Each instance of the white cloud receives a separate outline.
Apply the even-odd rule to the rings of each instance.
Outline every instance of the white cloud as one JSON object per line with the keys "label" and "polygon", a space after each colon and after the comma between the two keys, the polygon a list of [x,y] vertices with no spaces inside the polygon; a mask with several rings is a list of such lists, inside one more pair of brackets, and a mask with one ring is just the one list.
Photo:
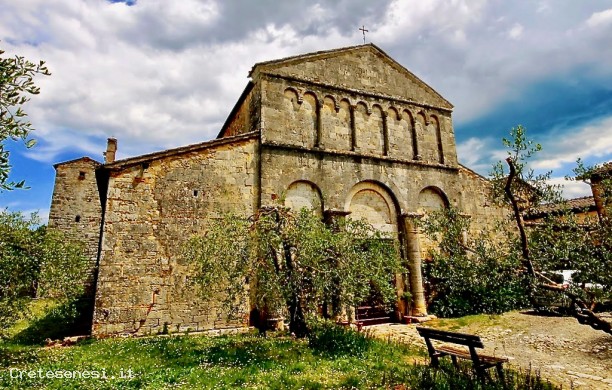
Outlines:
{"label": "white cloud", "polygon": [[457,144],[457,155],[459,163],[485,176],[488,176],[492,169],[494,163],[504,160],[507,155],[506,151],[498,148],[499,144],[499,141],[489,137],[483,137],[479,138],[473,137]]}
{"label": "white cloud", "polygon": [[611,116],[582,127],[568,130],[561,134],[552,134],[545,138],[542,143],[546,146],[537,161],[533,164],[536,169],[548,170],[559,168],[568,163],[573,163],[579,158],[585,159],[586,158],[603,160],[609,158],[612,153],[612,116]]}
{"label": "white cloud", "polygon": [[514,39],[518,39],[522,36],[524,28],[521,24],[515,23],[512,27],[508,32],[508,34],[509,38]]}
{"label": "white cloud", "polygon": [[548,184],[553,185],[557,185],[561,187],[562,191],[563,197],[567,199],[571,199],[593,195],[590,186],[584,182],[578,181],[567,180],[563,177],[554,177],[548,180]]}
{"label": "white cloud", "polygon": [[[26,219],[30,219],[31,215],[35,215],[39,218],[40,225],[46,225],[48,222],[50,209],[46,208],[40,209],[24,209],[19,211]],[[7,212],[12,212],[16,210],[20,209],[20,204],[17,202],[12,202],[0,208],[0,214]]]}
{"label": "white cloud", "polygon": [[586,22],[587,26],[592,27],[597,27],[603,25],[612,23],[612,9],[608,9],[603,11],[593,13]]}

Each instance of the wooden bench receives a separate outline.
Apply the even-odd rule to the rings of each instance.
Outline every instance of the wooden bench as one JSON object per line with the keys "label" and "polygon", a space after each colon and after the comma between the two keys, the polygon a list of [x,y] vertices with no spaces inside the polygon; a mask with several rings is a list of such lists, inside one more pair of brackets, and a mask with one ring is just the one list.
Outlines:
{"label": "wooden bench", "polygon": [[[484,380],[486,369],[496,367],[499,379],[504,383],[502,364],[508,361],[508,358],[490,356],[477,353],[476,348],[485,348],[479,336],[467,334],[445,331],[430,328],[420,327],[415,327],[421,336],[425,339],[432,366],[439,367],[439,358],[445,356],[450,356],[454,365],[457,366],[457,358],[472,360],[474,370],[480,379]],[[467,346],[468,350],[451,346],[434,346],[430,340],[436,340],[460,345]]]}

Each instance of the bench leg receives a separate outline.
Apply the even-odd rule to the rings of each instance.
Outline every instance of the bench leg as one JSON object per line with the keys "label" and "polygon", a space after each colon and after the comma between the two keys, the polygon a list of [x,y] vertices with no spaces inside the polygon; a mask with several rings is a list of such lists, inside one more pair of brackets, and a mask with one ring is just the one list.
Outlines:
{"label": "bench leg", "polygon": [[502,363],[498,363],[497,362],[496,367],[498,378],[502,384],[503,387],[506,388],[505,380],[502,365]]}
{"label": "bench leg", "polygon": [[437,368],[439,367],[439,358],[436,356],[431,356],[431,366]]}
{"label": "bench leg", "polygon": [[457,369],[459,368],[458,365],[457,357],[453,355],[451,355],[451,359],[453,364]]}
{"label": "bench leg", "polygon": [[484,386],[486,381],[485,376],[487,374],[486,370],[476,364],[474,364],[473,367],[474,370],[478,379],[479,379],[482,385]]}

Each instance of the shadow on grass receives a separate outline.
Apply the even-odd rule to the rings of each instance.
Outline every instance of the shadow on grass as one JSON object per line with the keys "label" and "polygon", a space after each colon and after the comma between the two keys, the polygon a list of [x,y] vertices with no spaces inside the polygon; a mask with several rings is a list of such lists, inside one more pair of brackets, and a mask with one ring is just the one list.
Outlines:
{"label": "shadow on grass", "polygon": [[530,310],[521,311],[520,313],[526,315],[542,317],[563,317],[568,315],[558,311],[556,311],[553,309],[542,309],[538,310],[532,309]]}
{"label": "shadow on grass", "polygon": [[206,362],[213,365],[240,367],[257,366],[260,368],[269,368],[283,361],[291,361],[296,355],[300,355],[299,347],[294,342],[287,340],[278,340],[256,337],[243,340],[228,339],[228,342],[219,344],[211,347],[206,353]]}
{"label": "shadow on grass", "polygon": [[56,340],[71,336],[90,334],[91,328],[91,316],[93,304],[93,300],[86,298],[79,298],[48,309],[42,317],[34,319],[27,327],[18,333],[12,338],[12,342],[24,345],[36,345],[43,344],[46,339]]}

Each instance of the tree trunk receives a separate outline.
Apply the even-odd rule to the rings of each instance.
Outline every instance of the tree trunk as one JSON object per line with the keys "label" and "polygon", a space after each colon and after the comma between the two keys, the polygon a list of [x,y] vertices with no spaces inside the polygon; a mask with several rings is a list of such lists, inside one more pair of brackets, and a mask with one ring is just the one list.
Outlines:
{"label": "tree trunk", "polygon": [[535,278],[536,276],[530,256],[526,232],[524,226],[523,219],[519,208],[517,199],[512,191],[512,183],[516,176],[516,169],[514,161],[510,156],[505,160],[508,163],[510,172],[508,176],[504,190],[505,193],[508,197],[511,203],[516,223],[520,234],[523,263],[530,275]]}

